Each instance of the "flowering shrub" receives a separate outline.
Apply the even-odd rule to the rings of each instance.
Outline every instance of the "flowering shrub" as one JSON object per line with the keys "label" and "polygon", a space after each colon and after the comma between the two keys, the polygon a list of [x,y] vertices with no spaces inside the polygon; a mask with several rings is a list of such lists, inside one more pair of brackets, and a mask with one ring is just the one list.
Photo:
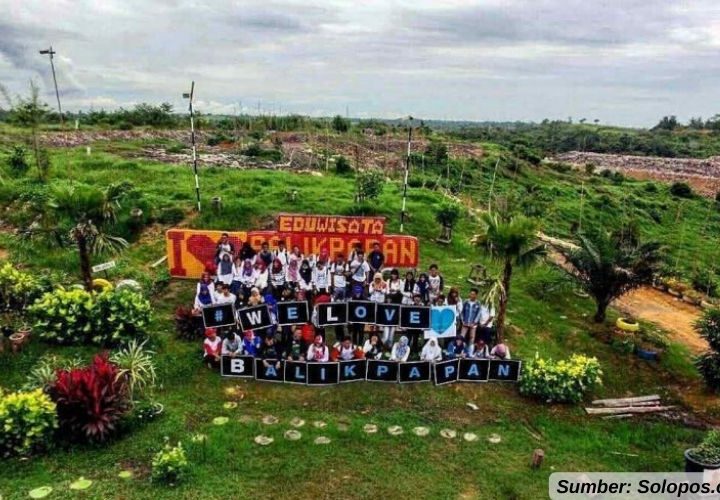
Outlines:
{"label": "flowering shrub", "polygon": [[0,299],[6,309],[22,310],[36,298],[40,295],[42,288],[40,281],[32,274],[22,272],[14,268],[12,264],[6,262],[0,269]]}
{"label": "flowering shrub", "polygon": [[0,452],[1,456],[27,455],[48,446],[53,433],[58,426],[56,412],[56,406],[40,388],[29,392],[0,393],[0,446]]}
{"label": "flowering shrub", "polygon": [[524,365],[519,387],[521,394],[537,397],[549,402],[575,403],[580,402],[586,392],[592,390],[594,386],[601,383],[602,372],[598,360],[594,357],[574,354],[567,360],[556,361],[541,358],[537,355],[534,359]]}
{"label": "flowering shrub", "polygon": [[91,343],[99,345],[113,345],[125,340],[135,338],[143,333],[150,320],[151,308],[149,301],[139,293],[131,289],[109,290],[98,293],[91,293],[81,289],[73,289],[67,290],[59,288],[45,294],[32,305],[29,309],[36,321],[36,328],[41,339],[60,344],[82,344]]}
{"label": "flowering shrub", "polygon": [[95,356],[93,362],[87,367],[58,371],[57,380],[50,391],[52,398],[56,402],[60,428],[67,432],[70,439],[80,440],[105,441],[115,430],[119,420],[128,411],[129,403],[126,379],[118,376],[118,368],[108,361],[107,354]]}
{"label": "flowering shrub", "polygon": [[116,290],[107,290],[96,296],[95,306],[93,310],[93,330],[92,342],[99,345],[117,344],[121,341],[133,339],[141,335],[150,322],[151,312],[151,306],[149,302],[140,292],[127,288]]}
{"label": "flowering shrub", "polygon": [[189,463],[185,451],[180,442],[173,448],[168,444],[160,451],[154,455],[152,462],[152,480],[165,483],[175,483],[181,481],[186,474],[189,467]]}

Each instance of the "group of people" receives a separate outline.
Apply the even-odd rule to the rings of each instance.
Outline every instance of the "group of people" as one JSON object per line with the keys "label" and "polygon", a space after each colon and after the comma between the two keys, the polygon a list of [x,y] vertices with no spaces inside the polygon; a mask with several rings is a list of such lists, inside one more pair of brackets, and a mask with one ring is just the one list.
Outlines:
{"label": "group of people", "polygon": [[312,323],[292,326],[272,326],[263,331],[238,332],[237,327],[207,328],[204,344],[204,359],[210,364],[218,364],[221,356],[253,355],[269,362],[274,360],[331,361],[365,358],[405,361],[411,358],[429,361],[462,358],[489,358],[510,359],[509,349],[503,343],[494,345],[494,308],[479,301],[477,289],[472,289],[464,302],[455,286],[446,290],[443,276],[435,263],[430,266],[427,273],[407,272],[402,279],[397,269],[385,270],[385,257],[377,242],[366,256],[362,247],[357,245],[348,258],[339,253],[332,261],[326,249],[315,255],[304,255],[297,246],[287,249],[283,240],[273,252],[265,241],[258,253],[246,241],[237,251],[225,232],[217,244],[214,263],[206,269],[197,285],[193,309],[198,316],[206,306],[231,303],[239,307],[267,304],[275,323],[275,305],[281,301],[307,301],[310,308],[317,304],[350,300],[367,300],[379,303],[414,305],[455,306],[457,336],[441,343],[439,339],[431,338],[420,349],[421,330],[405,329],[395,342],[399,327],[385,327],[351,323],[346,333],[344,325],[335,327],[335,344],[327,346],[325,329]]}

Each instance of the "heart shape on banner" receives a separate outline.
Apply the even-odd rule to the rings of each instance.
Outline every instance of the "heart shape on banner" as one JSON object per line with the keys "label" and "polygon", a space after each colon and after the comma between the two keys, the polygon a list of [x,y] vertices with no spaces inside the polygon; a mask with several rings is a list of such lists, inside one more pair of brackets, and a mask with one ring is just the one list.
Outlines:
{"label": "heart shape on banner", "polygon": [[450,309],[433,309],[431,311],[431,329],[439,335],[443,334],[447,330],[455,323],[455,313]]}

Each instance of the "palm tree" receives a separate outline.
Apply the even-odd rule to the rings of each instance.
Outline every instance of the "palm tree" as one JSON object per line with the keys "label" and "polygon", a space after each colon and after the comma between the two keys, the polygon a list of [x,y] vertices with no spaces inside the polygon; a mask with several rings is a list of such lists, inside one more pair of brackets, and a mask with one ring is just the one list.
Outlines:
{"label": "palm tree", "polygon": [[[110,229],[117,220],[117,214],[121,201],[132,186],[128,183],[112,184],[102,190],[78,183],[71,185],[54,186],[48,197],[42,199],[33,209],[37,214],[33,223],[24,232],[25,237],[43,236],[53,242],[62,245],[68,240],[76,245],[79,253],[80,272],[86,290],[92,290],[91,254],[113,253],[125,248],[128,244],[125,239],[110,234]],[[63,230],[63,222],[69,220],[73,224],[69,231]]]}
{"label": "palm tree", "polygon": [[492,214],[488,212],[482,215],[483,232],[475,238],[475,243],[487,249],[490,253],[491,257],[502,265],[502,273],[488,294],[489,299],[497,298],[498,308],[496,319],[497,342],[502,342],[504,331],[512,276],[515,267],[526,268],[538,262],[545,254],[545,245],[537,242],[537,224],[534,220],[521,215],[513,217],[503,214]]}
{"label": "palm tree", "polygon": [[609,233],[601,231],[579,235],[579,247],[558,249],[573,268],[569,272],[578,279],[581,286],[595,301],[597,306],[594,321],[600,323],[605,321],[607,308],[612,301],[632,290],[646,284],[650,284],[660,264],[660,246],[657,242],[640,243],[635,230]]}

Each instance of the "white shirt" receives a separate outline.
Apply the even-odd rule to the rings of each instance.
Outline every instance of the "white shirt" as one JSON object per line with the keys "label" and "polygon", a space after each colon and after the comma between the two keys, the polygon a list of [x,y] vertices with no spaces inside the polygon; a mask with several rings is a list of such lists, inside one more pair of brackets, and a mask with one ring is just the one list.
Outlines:
{"label": "white shirt", "polygon": [[224,294],[220,293],[216,293],[215,296],[215,304],[231,304],[235,303],[236,299],[236,298],[235,294],[229,293],[226,297]]}
{"label": "white shirt", "polygon": [[330,284],[330,275],[327,267],[323,267],[323,269],[318,269],[316,266],[313,270],[313,277],[312,279],[314,284],[317,289],[325,289],[329,288]]}
{"label": "white shirt", "polygon": [[275,258],[279,259],[283,265],[283,267],[287,266],[287,265],[289,261],[289,253],[287,249],[283,250],[277,249],[274,253]]}
{"label": "white shirt", "polygon": [[370,297],[369,295],[370,301],[378,303],[384,303],[386,295],[387,289],[387,285],[383,280],[377,285],[374,280],[369,286]]}
{"label": "white shirt", "polygon": [[367,274],[370,270],[369,264],[365,261],[360,262],[354,259],[350,264],[350,270],[352,274],[352,279],[359,282],[365,282],[367,278]]}
{"label": "white shirt", "polygon": [[347,263],[341,263],[343,264],[332,263],[330,267],[330,273],[332,274],[333,282],[333,286],[337,288],[343,288],[346,286],[347,282],[345,275],[347,268]]}
{"label": "white shirt", "polygon": [[485,305],[486,304],[481,304],[480,309],[480,317],[479,324],[482,325],[492,317],[494,319],[488,323],[487,327],[493,327],[495,312],[494,307]]}

